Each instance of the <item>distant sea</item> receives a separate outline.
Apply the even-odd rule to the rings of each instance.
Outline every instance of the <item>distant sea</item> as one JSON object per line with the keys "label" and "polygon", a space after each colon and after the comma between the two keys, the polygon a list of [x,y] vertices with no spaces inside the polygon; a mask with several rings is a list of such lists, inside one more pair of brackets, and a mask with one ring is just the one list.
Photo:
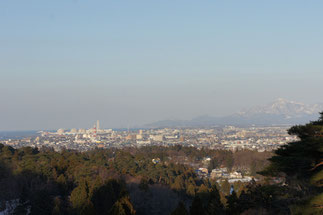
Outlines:
{"label": "distant sea", "polygon": [[26,137],[32,137],[37,136],[39,135],[38,131],[34,130],[30,130],[32,131],[0,131],[0,140],[11,139],[22,139]]}
{"label": "distant sea", "polygon": [[[38,130],[31,130],[29,131],[0,131],[0,140],[13,139],[22,139],[26,137],[34,137],[39,136]],[[116,129],[112,129],[115,131],[128,131],[128,129],[126,128],[120,128]],[[134,132],[138,131],[143,128],[130,128],[129,131]],[[45,130],[50,132],[54,132],[57,130]]]}

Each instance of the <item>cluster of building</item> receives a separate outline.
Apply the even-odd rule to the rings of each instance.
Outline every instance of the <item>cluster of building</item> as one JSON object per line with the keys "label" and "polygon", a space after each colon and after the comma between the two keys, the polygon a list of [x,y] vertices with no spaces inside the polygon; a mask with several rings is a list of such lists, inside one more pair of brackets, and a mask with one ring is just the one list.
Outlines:
{"label": "cluster of building", "polygon": [[186,128],[176,129],[172,128],[150,129],[123,130],[101,129],[98,120],[93,127],[88,129],[59,129],[55,132],[41,131],[38,136],[12,140],[11,139],[0,141],[4,144],[16,147],[28,146],[39,147],[51,147],[56,150],[60,150],[64,148],[84,151],[96,148],[105,148],[114,147],[118,148],[125,147],[136,147],[156,145],[165,146],[171,146],[176,145],[189,146],[199,148],[205,147],[213,149],[238,150],[247,149],[261,151],[269,151],[274,150],[290,141],[296,141],[296,137],[288,135],[287,131],[288,127],[281,126],[269,127],[237,127],[231,126],[207,128]]}
{"label": "cluster of building", "polygon": [[235,171],[229,172],[227,168],[226,167],[222,167],[214,169],[213,168],[210,172],[207,168],[205,168],[202,167],[195,170],[196,174],[201,178],[208,178],[215,179],[219,182],[223,180],[228,180],[229,183],[233,183],[239,181],[244,182],[248,182],[252,180],[252,177],[248,176],[244,176],[241,171]]}

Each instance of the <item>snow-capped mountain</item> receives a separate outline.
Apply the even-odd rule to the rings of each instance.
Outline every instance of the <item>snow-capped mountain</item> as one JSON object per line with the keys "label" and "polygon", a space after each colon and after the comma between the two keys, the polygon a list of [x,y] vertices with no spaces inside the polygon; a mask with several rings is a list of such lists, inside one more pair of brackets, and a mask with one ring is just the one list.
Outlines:
{"label": "snow-capped mountain", "polygon": [[301,117],[305,115],[310,115],[317,114],[321,111],[323,110],[323,105],[319,104],[310,105],[301,103],[299,102],[290,101],[285,99],[279,98],[279,99],[266,105],[259,106],[251,108],[250,109],[239,112],[238,114],[242,116],[246,116],[246,117],[258,114],[282,115],[284,115],[286,118]]}
{"label": "snow-capped mountain", "polygon": [[303,124],[315,120],[319,117],[319,112],[323,112],[323,104],[315,104],[311,105],[298,102],[291,101],[284,99],[280,98],[266,105],[253,107],[239,112],[231,115],[221,117],[203,116],[195,118],[191,120],[169,120],[159,121],[145,126],[148,127],[202,127],[222,125],[286,125]]}

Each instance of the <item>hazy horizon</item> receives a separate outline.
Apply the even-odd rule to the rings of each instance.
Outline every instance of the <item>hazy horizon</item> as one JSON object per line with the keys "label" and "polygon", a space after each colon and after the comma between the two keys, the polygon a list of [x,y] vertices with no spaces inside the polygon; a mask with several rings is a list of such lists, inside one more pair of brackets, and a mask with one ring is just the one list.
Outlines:
{"label": "hazy horizon", "polygon": [[[209,114],[197,115],[190,118],[170,118],[158,119],[151,121],[146,122],[141,124],[137,123],[130,124],[130,123],[124,126],[119,126],[114,127],[112,126],[108,127],[104,125],[104,123],[106,122],[99,119],[94,119],[91,121],[86,124],[88,125],[81,127],[81,126],[61,127],[63,126],[58,127],[44,128],[21,129],[0,130],[0,132],[14,132],[19,131],[17,132],[23,131],[21,132],[28,131],[42,131],[40,130],[46,131],[44,130],[51,131],[55,131],[60,128],[62,128],[68,130],[74,128],[80,129],[81,128],[92,128],[95,124],[97,120],[99,120],[101,125],[103,124],[101,128],[104,129],[134,129],[136,130],[142,128],[149,128],[149,125],[148,127],[146,126],[152,123],[158,123],[156,122],[167,120],[165,121],[172,120],[184,120],[184,121],[188,120],[188,121],[193,119],[196,118],[208,116],[211,117],[224,117],[239,113],[240,112],[245,110],[249,110],[251,108],[255,108],[270,104],[271,103],[266,103],[268,104],[261,104],[251,107],[246,107],[244,108],[228,114],[220,115],[213,115]],[[282,98],[278,98],[270,102],[277,102],[279,99],[283,99],[287,101],[294,102],[300,102],[298,101],[293,101]],[[323,105],[323,103],[314,103],[317,104]],[[307,104],[303,103],[306,105],[313,105],[311,104]],[[314,118],[310,120],[314,120],[317,118]]]}
{"label": "hazy horizon", "polygon": [[98,1],[85,2],[79,1],[5,1],[0,1],[0,91],[0,131],[53,129],[62,128],[90,128],[98,118],[104,128],[124,128],[167,119],[189,119],[203,115],[220,116],[228,115],[249,107],[266,104],[280,97],[308,104],[322,103],[323,81],[323,30],[321,26],[323,2],[283,1],[258,2],[260,1],[227,2],[165,1],[161,2],[141,1],[114,2]]}

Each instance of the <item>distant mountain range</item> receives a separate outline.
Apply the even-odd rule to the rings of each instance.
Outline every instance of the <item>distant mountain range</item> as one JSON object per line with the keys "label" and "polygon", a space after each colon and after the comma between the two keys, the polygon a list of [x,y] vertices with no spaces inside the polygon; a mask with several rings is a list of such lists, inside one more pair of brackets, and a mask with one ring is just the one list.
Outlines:
{"label": "distant mountain range", "polygon": [[319,112],[323,112],[323,104],[319,104],[309,105],[280,98],[266,105],[258,106],[247,109],[231,115],[221,117],[203,116],[197,117],[190,120],[167,120],[159,121],[143,126],[149,128],[174,127],[206,127],[215,126],[232,125],[241,126],[256,125],[260,126],[273,125],[287,125],[302,124],[311,121],[315,120],[319,117]]}

